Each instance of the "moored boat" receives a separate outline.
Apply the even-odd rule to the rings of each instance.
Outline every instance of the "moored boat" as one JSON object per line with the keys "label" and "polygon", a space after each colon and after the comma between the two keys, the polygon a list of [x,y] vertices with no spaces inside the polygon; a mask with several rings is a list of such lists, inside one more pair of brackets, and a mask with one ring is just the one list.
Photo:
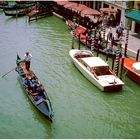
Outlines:
{"label": "moored boat", "polygon": [[91,51],[85,50],[79,50],[74,49],[70,50],[69,54],[74,64],[85,77],[92,83],[102,91],[113,92],[113,91],[117,91],[121,90],[124,84],[110,69],[108,64],[103,60],[99,57],[94,57]]}
{"label": "moored boat", "polygon": [[128,76],[129,77],[138,84],[140,85],[140,61],[135,60],[130,58],[125,58],[124,61],[124,68],[125,68],[127,73],[126,73]]}
{"label": "moored boat", "polygon": [[4,14],[7,16],[14,16],[12,17],[17,16],[19,17],[24,16],[32,10],[29,11],[29,8],[28,10],[26,9],[21,9],[19,10],[4,10]]}
{"label": "moored boat", "polygon": [[4,6],[8,5],[8,1],[0,1],[0,6]]}
{"label": "moored boat", "polygon": [[31,2],[33,3],[26,3],[20,4],[8,5],[3,8],[3,10],[6,16],[19,16],[17,17],[22,16],[23,16],[27,14],[32,11],[35,7],[35,3]]}
{"label": "moored boat", "polygon": [[[34,105],[48,120],[52,122],[53,113],[51,103],[46,91],[43,86],[40,82],[36,75],[31,70],[27,71],[25,67],[25,62],[20,59],[18,55],[17,58],[17,62],[16,60],[17,66],[16,71],[18,72],[22,87],[24,88],[25,92],[31,101]],[[25,80],[27,80],[27,78],[30,83],[27,87],[27,85],[25,85]],[[35,84],[38,88],[39,89],[35,91],[34,89],[35,89]],[[30,86],[33,85],[34,85],[34,86]]]}

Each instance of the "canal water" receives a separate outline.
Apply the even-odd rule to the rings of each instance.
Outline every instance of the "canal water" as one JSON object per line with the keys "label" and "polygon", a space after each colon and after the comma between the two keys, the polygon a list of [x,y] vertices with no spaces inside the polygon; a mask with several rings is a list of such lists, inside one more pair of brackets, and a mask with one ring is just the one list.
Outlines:
{"label": "canal water", "polygon": [[[4,74],[16,66],[16,58],[17,52],[23,59],[23,56],[26,51],[30,51],[33,56],[31,64],[31,68],[36,74],[47,91],[53,107],[54,115],[53,123],[50,123],[43,115],[39,113],[29,100],[21,86],[19,80],[17,73],[13,71],[3,78],[0,78],[0,138],[25,138],[23,139],[30,138],[35,139],[43,138],[47,139],[66,138],[64,139],[79,138],[83,139],[92,138],[92,139],[99,138],[140,138],[140,87],[132,81],[127,76],[123,76],[123,78],[125,85],[122,91],[113,93],[106,93],[102,92],[87,80],[76,68],[73,64],[69,56],[69,51],[72,45],[72,38],[69,29],[62,20],[54,16],[40,19],[29,24],[26,21],[26,17],[18,18],[19,19],[7,17],[0,11],[0,75]],[[78,45],[75,40],[75,47],[78,47]],[[100,57],[104,57],[101,54]]]}

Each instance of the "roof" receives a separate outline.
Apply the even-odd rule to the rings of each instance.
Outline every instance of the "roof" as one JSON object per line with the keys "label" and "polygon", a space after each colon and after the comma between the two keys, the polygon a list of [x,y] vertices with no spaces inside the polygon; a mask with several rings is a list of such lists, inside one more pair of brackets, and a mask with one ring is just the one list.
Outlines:
{"label": "roof", "polygon": [[69,3],[69,1],[56,1],[57,4],[61,6],[65,5]]}
{"label": "roof", "polygon": [[76,5],[77,5],[77,3],[71,2],[68,3],[63,6],[66,8],[71,8]]}
{"label": "roof", "polygon": [[81,59],[85,64],[91,68],[96,67],[104,66],[108,66],[108,64],[103,60],[99,57],[87,57],[85,58],[81,58]]}
{"label": "roof", "polygon": [[78,2],[76,6],[75,4],[72,8],[73,10],[78,11],[82,11],[88,8],[88,7],[82,4],[78,4]]}
{"label": "roof", "polygon": [[107,13],[116,13],[117,11],[115,9],[111,8],[100,8],[100,11]]}
{"label": "roof", "polygon": [[132,10],[128,12],[125,16],[125,17],[135,21],[136,22],[140,23],[140,11]]}
{"label": "roof", "polygon": [[86,15],[100,15],[102,14],[98,11],[94,9],[88,8],[82,11],[82,13]]}

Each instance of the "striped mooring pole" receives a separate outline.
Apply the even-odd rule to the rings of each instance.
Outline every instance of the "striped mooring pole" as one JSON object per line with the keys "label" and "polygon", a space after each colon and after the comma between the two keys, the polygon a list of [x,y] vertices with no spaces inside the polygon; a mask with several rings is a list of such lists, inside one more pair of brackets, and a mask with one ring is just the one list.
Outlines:
{"label": "striped mooring pole", "polygon": [[124,55],[126,58],[127,54],[127,49],[128,45],[129,33],[129,27],[127,27],[126,32],[126,37],[125,48]]}
{"label": "striped mooring pole", "polygon": [[95,38],[94,37],[96,36],[92,36],[91,39],[91,49],[92,53],[94,53],[94,49],[95,41],[94,43]]}
{"label": "striped mooring pole", "polygon": [[105,25],[103,25],[103,38],[105,41],[105,34],[106,30]]}
{"label": "striped mooring pole", "polygon": [[123,44],[118,44],[116,52],[116,56],[115,67],[115,73],[118,77],[119,65],[120,53],[121,45]]}
{"label": "striped mooring pole", "polygon": [[124,58],[125,60],[124,52],[122,50],[122,54],[121,57],[122,55],[121,64],[120,77],[121,81],[122,79],[123,70],[124,64]]}

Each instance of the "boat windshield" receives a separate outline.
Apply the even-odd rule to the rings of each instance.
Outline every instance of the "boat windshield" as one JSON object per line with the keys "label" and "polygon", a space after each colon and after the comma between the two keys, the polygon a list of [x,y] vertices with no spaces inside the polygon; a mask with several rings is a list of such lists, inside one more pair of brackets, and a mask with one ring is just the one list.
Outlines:
{"label": "boat windshield", "polygon": [[89,57],[93,57],[93,55],[89,52],[81,52],[83,51],[79,52],[75,54],[75,58],[80,58]]}
{"label": "boat windshield", "polygon": [[111,73],[109,70],[109,66],[101,66],[103,67],[98,67],[94,68],[94,70],[97,75],[97,76],[104,75],[110,75]]}

